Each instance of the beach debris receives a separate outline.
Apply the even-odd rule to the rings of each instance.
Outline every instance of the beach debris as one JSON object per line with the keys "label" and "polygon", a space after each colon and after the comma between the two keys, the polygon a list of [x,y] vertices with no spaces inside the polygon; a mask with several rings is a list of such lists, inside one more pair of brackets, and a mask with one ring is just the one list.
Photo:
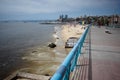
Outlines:
{"label": "beach debris", "polygon": [[48,74],[43,74],[46,76],[51,76]]}
{"label": "beach debris", "polygon": [[41,75],[29,73],[25,72],[17,71],[13,73],[4,79],[5,80],[50,80],[51,76],[49,74]]}
{"label": "beach debris", "polygon": [[109,31],[106,27],[105,32],[105,33],[112,34],[110,31],[110,29]]}
{"label": "beach debris", "polygon": [[36,53],[38,51],[32,51],[32,53]]}
{"label": "beach debris", "polygon": [[70,37],[65,44],[65,48],[73,48],[76,43],[77,43],[78,39],[77,37]]}
{"label": "beach debris", "polygon": [[50,43],[48,46],[48,47],[53,48],[57,47],[56,46],[56,44],[54,43]]}

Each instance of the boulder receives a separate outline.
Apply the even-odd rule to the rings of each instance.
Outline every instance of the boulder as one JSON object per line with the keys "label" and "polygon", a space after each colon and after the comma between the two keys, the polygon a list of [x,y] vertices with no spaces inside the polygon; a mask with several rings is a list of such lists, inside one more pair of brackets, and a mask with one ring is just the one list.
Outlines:
{"label": "boulder", "polygon": [[48,47],[53,48],[57,47],[56,46],[56,44],[54,43],[50,43],[48,46]]}

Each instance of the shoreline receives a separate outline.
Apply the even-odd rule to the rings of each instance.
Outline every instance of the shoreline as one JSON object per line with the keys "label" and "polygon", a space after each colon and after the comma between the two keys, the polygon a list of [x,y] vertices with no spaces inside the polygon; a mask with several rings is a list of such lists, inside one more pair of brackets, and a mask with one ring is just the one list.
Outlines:
{"label": "shoreline", "polygon": [[[66,25],[62,25],[56,26],[54,28],[55,32],[54,33],[52,36],[55,38],[55,42],[57,46],[57,47],[53,49],[47,47],[43,47],[46,49],[40,48],[42,47],[35,48],[35,50],[30,49],[30,52],[28,48],[28,51],[29,55],[27,55],[22,58],[23,60],[27,60],[27,61],[32,63],[28,66],[30,66],[30,67],[26,67],[19,70],[17,71],[22,72],[26,72],[34,74],[42,75],[45,76],[45,74],[49,74],[47,75],[52,76],[62,62],[68,54],[71,49],[66,49],[64,48],[66,40],[71,36],[73,36],[80,37],[80,33],[81,35],[84,30],[82,27],[83,27],[82,25],[78,25],[78,23],[76,26],[72,24],[73,25],[69,24],[64,24]],[[76,33],[76,31],[78,31],[79,29],[79,33]],[[34,65],[32,66],[31,67],[30,65]],[[40,51],[42,50],[43,52]],[[74,35],[71,35],[72,34]],[[49,64],[50,63],[52,64]]]}

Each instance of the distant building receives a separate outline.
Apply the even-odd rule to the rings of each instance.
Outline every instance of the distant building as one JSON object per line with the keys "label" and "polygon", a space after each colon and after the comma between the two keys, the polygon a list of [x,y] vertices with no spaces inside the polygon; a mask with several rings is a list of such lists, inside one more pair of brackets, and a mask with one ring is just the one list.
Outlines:
{"label": "distant building", "polygon": [[60,15],[58,20],[61,21],[63,21],[63,17],[65,16],[61,15]]}
{"label": "distant building", "polygon": [[67,16],[66,14],[64,19],[68,20],[66,19],[68,19],[68,14]]}
{"label": "distant building", "polygon": [[118,24],[120,24],[120,14],[118,17]]}
{"label": "distant building", "polygon": [[68,20],[68,15],[60,15],[58,20],[62,22],[67,22]]}
{"label": "distant building", "polygon": [[115,25],[119,26],[120,24],[120,15],[113,15],[105,16],[107,15],[101,16],[88,16],[86,15],[74,18],[68,18],[68,15],[60,15],[58,21],[65,22],[72,22],[76,21],[77,23],[81,23],[81,25],[83,20],[84,22],[84,24],[88,24],[93,23],[93,25],[97,25],[106,26],[112,26],[114,25],[117,26]]}

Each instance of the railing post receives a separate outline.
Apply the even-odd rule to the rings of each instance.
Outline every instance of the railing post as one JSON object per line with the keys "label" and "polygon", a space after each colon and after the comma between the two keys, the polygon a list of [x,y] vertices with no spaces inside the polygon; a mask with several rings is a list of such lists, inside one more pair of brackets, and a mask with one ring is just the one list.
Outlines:
{"label": "railing post", "polygon": [[71,62],[71,66],[70,71],[73,71],[74,70],[74,66],[76,65],[75,57],[76,59],[76,52],[75,55]]}
{"label": "railing post", "polygon": [[65,80],[69,80],[70,74],[69,76],[70,72],[70,66],[69,66],[66,73],[65,74],[64,78],[62,79]]}

